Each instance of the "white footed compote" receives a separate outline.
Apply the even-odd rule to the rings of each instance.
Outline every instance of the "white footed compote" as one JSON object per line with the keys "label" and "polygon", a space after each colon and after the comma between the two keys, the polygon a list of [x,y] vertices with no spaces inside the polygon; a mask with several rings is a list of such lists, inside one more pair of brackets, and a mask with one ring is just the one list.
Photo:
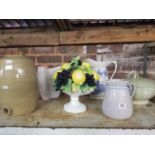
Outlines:
{"label": "white footed compote", "polygon": [[67,112],[74,113],[81,113],[86,111],[87,109],[86,105],[82,103],[79,101],[79,97],[85,95],[89,94],[93,91],[89,91],[84,93],[80,92],[72,93],[66,93],[65,91],[66,94],[70,96],[70,102],[65,104],[64,106],[64,110]]}

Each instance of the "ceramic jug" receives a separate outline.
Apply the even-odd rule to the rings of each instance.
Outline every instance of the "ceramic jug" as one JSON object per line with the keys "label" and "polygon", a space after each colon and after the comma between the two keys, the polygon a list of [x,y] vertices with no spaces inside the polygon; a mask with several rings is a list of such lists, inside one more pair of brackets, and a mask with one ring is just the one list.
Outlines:
{"label": "ceramic jug", "polygon": [[118,119],[126,119],[131,117],[133,113],[133,109],[132,98],[134,94],[135,90],[134,85],[128,83],[128,81],[119,79],[114,79],[107,81],[106,85],[106,89],[102,106],[102,113],[111,118]]}
{"label": "ceramic jug", "polygon": [[[96,72],[100,75],[100,79],[97,83],[97,86],[94,92],[92,94],[91,92],[91,97],[97,99],[103,99],[103,98],[105,91],[105,81],[109,79],[112,79],[116,72],[117,68],[117,62],[115,61],[96,61],[92,59],[89,58],[85,60],[89,63],[90,63],[94,70],[96,70]],[[114,64],[115,67],[113,72],[110,78],[108,77],[107,66],[111,64]]]}
{"label": "ceramic jug", "polygon": [[56,91],[52,84],[53,83],[52,78],[53,74],[58,70],[60,69],[60,65],[59,67],[49,68],[48,68],[41,66],[38,67],[37,75],[39,90],[42,100],[44,100],[45,101],[50,99],[59,97],[60,93],[60,91]]}

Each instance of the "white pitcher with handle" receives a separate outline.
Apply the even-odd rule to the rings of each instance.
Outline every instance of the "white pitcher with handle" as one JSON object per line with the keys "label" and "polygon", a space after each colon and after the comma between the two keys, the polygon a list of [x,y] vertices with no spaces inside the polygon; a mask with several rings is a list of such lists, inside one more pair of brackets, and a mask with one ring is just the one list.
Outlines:
{"label": "white pitcher with handle", "polygon": [[[90,63],[92,67],[100,76],[100,80],[98,81],[97,82],[97,86],[95,90],[91,95],[92,98],[99,99],[103,99],[105,91],[105,83],[108,79],[112,79],[114,76],[116,72],[117,68],[117,62],[115,61],[96,61],[92,59],[88,58],[87,60],[86,58],[86,62]],[[110,78],[108,78],[107,66],[111,64],[114,64],[115,68],[114,66],[114,70]]]}
{"label": "white pitcher with handle", "polygon": [[133,84],[131,84],[127,81],[122,79],[111,79],[113,80],[108,80],[106,83],[106,89],[102,106],[102,113],[111,118],[116,119],[122,120],[127,119],[131,117],[133,113],[133,109],[132,98],[135,92],[135,88]]}

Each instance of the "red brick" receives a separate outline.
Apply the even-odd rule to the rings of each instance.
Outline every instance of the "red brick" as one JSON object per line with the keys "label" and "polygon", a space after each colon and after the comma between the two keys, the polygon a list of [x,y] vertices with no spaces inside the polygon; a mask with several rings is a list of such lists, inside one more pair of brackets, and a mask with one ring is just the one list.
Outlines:
{"label": "red brick", "polygon": [[[64,55],[63,58],[63,64],[64,62],[68,62],[74,57],[78,55]],[[87,56],[79,55],[81,60],[85,59],[86,57]]]}
{"label": "red brick", "polygon": [[9,48],[8,54],[19,54],[19,52],[18,48]]}
{"label": "red brick", "polygon": [[83,52],[83,46],[58,46],[57,49],[57,53],[66,54],[76,54],[76,55],[84,53]]}
{"label": "red brick", "polygon": [[115,69],[113,64],[109,65],[108,64],[107,69],[108,71],[112,71],[113,73],[114,69]]}
{"label": "red brick", "polygon": [[143,62],[135,62],[134,65],[135,65],[134,69],[138,71],[139,71],[143,70]]}
{"label": "red brick", "polygon": [[7,53],[8,51],[8,49],[6,48],[0,48],[0,55],[3,55]]}
{"label": "red brick", "polygon": [[116,72],[116,75],[115,73],[114,78],[121,79],[126,79],[127,77],[127,73],[125,72]]}
{"label": "red brick", "polygon": [[76,55],[66,55],[64,56],[63,57],[63,62],[68,62]]}
{"label": "red brick", "polygon": [[56,49],[55,47],[33,47],[29,49],[29,54],[51,54],[55,53]]}
{"label": "red brick", "polygon": [[88,45],[87,48],[87,53],[92,53],[96,54],[97,50],[97,49],[96,45]]}
{"label": "red brick", "polygon": [[[9,48],[0,48],[0,57],[4,56],[6,54],[18,54],[21,52],[35,60],[35,64],[36,66],[40,65],[44,65],[49,67],[53,67],[61,65],[64,62],[68,62],[73,57],[79,55],[82,59],[86,58],[86,54],[83,54],[83,46],[79,45],[73,46],[56,46],[48,47],[29,47]],[[113,51],[111,52],[113,53],[105,53],[104,55],[104,59],[107,60],[112,61],[110,60],[117,61],[118,63],[118,67],[116,77],[118,75],[123,77],[124,75],[133,70],[137,71],[141,73],[142,73],[143,69],[143,55],[142,46],[138,44],[137,45],[133,44],[128,44],[130,45],[128,48],[127,44],[106,44],[100,46],[100,48],[108,48]],[[148,57],[148,65],[147,72],[149,76],[154,74],[155,70],[155,55],[154,50]],[[96,52],[96,45],[87,45],[87,57],[91,58],[96,59],[96,53],[93,53],[94,51]],[[111,74],[113,70],[113,66],[109,66],[108,69],[109,74]],[[127,48],[122,49],[124,48],[122,47],[126,45],[127,47]]]}
{"label": "red brick", "polygon": [[125,53],[138,53],[143,51],[143,45],[145,44],[123,44],[122,52],[123,51]]}
{"label": "red brick", "polygon": [[109,48],[113,51],[111,52],[119,53],[117,52],[122,52],[123,50],[122,49],[123,45],[121,44],[112,44],[108,46],[110,47]]}
{"label": "red brick", "polygon": [[37,62],[40,63],[61,63],[62,61],[62,57],[58,55],[54,55],[52,56],[42,56],[37,58]]}
{"label": "red brick", "polygon": [[5,55],[12,54],[10,55],[15,54],[19,54],[18,48],[0,48],[0,55]]}
{"label": "red brick", "polygon": [[[153,78],[154,80],[155,76],[155,72],[153,73],[148,73],[147,76],[149,78]],[[154,96],[154,100],[155,102],[155,98]]]}
{"label": "red brick", "polygon": [[92,59],[96,60],[96,54],[88,54],[87,57]]}

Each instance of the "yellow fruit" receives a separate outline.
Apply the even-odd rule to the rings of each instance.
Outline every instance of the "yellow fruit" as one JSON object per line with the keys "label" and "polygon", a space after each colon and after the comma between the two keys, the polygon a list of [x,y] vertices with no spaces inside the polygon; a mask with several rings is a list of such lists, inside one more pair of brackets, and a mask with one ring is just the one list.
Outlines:
{"label": "yellow fruit", "polygon": [[83,61],[82,66],[87,69],[92,67],[91,66],[89,63],[85,62],[84,63]]}
{"label": "yellow fruit", "polygon": [[58,73],[59,73],[63,70],[61,68],[55,72],[52,77],[53,80],[56,80],[57,78]]}
{"label": "yellow fruit", "polygon": [[58,72],[58,71],[54,73],[52,77],[53,80],[56,80]]}
{"label": "yellow fruit", "polygon": [[71,66],[70,63],[66,63],[64,64],[63,64],[61,68],[66,70],[70,69]]}
{"label": "yellow fruit", "polygon": [[94,76],[94,78],[96,81],[100,79],[100,77],[97,72],[93,70],[92,72]]}
{"label": "yellow fruit", "polygon": [[86,78],[85,74],[81,69],[77,69],[73,71],[72,75],[72,79],[75,84],[80,85],[81,85],[85,82]]}

